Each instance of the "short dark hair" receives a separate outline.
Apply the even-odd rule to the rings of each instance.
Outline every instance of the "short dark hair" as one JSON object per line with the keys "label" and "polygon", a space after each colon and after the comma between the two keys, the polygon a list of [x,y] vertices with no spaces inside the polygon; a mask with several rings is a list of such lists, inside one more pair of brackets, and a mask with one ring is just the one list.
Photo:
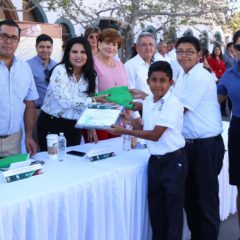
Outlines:
{"label": "short dark hair", "polygon": [[148,73],[148,78],[150,78],[153,72],[159,71],[163,72],[168,76],[171,81],[173,77],[173,72],[171,66],[168,62],[164,61],[158,61],[154,62],[154,63],[150,65]]}
{"label": "short dark hair", "polygon": [[5,25],[15,27],[18,29],[18,34],[19,32],[18,36],[20,37],[21,33],[21,30],[17,23],[13,20],[9,19],[1,21],[0,22],[0,30],[2,26]]}
{"label": "short dark hair", "polygon": [[233,42],[228,42],[230,43],[227,43],[226,47],[227,49],[233,46]]}
{"label": "short dark hair", "polygon": [[38,46],[38,44],[42,41],[48,41],[52,44],[53,44],[53,40],[49,35],[45,34],[43,34],[39,35],[36,39],[36,46]]}
{"label": "short dark hair", "polygon": [[[58,65],[60,64],[64,64],[67,72],[68,76],[72,76],[73,75],[73,71],[72,66],[69,60],[70,52],[74,44],[82,44],[86,52],[87,57],[87,61],[85,65],[83,66],[83,70],[82,75],[83,73],[84,78],[88,83],[88,88],[85,92],[89,95],[94,95],[96,88],[96,77],[97,75],[95,69],[94,71],[93,57],[91,47],[88,41],[85,37],[81,36],[82,37],[76,37],[72,38],[67,41],[62,60],[61,61]],[[53,68],[50,72],[52,73]]]}
{"label": "short dark hair", "polygon": [[235,45],[237,41],[240,36],[240,30],[239,30],[235,32],[233,38],[233,44]]}
{"label": "short dark hair", "polygon": [[176,44],[176,48],[182,43],[189,43],[193,45],[197,52],[200,52],[201,50],[200,42],[196,37],[192,36],[184,36],[178,39]]}

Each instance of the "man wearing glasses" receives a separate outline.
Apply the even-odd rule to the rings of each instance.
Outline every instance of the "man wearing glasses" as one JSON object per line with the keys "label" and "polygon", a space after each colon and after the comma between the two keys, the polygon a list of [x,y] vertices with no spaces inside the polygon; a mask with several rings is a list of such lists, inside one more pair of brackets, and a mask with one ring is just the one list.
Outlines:
{"label": "man wearing glasses", "polygon": [[0,90],[0,156],[7,156],[21,152],[21,139],[22,137],[21,124],[24,117],[26,137],[26,147],[28,152],[33,156],[36,152],[36,144],[32,137],[32,130],[34,125],[35,115],[35,107],[34,102],[38,97],[38,95],[31,70],[27,63],[14,55],[19,43],[21,31],[18,25],[12,20],[4,20],[0,22],[0,73],[1,73]]}

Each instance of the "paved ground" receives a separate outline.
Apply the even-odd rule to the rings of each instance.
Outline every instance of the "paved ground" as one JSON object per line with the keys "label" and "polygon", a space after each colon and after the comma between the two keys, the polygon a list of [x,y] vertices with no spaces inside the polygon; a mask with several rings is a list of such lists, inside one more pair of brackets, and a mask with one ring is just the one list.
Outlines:
{"label": "paved ground", "polygon": [[226,221],[221,222],[220,228],[219,239],[217,240],[239,240],[240,238],[240,231],[238,225],[237,214],[233,214],[235,215],[230,215]]}

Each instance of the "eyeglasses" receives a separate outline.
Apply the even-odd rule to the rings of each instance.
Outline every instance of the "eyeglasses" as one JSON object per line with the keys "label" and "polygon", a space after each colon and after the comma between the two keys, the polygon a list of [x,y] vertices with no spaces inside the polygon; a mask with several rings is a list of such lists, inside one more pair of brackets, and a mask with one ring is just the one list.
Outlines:
{"label": "eyeglasses", "polygon": [[94,34],[92,34],[87,37],[90,39],[97,39],[98,41],[99,36]]}
{"label": "eyeglasses", "polygon": [[49,69],[45,68],[47,69],[44,69],[45,79],[46,82],[49,82],[50,73]]}
{"label": "eyeglasses", "polygon": [[13,35],[11,36],[7,35],[9,34],[4,33],[0,33],[0,40],[7,41],[9,38],[12,43],[17,43],[19,41],[19,37]]}
{"label": "eyeglasses", "polygon": [[236,51],[240,51],[240,44],[236,44],[235,46],[234,44],[234,48]]}
{"label": "eyeglasses", "polygon": [[182,56],[184,54],[187,56],[191,56],[195,53],[197,53],[195,51],[187,50],[185,51],[181,50],[177,50],[176,53],[177,55]]}

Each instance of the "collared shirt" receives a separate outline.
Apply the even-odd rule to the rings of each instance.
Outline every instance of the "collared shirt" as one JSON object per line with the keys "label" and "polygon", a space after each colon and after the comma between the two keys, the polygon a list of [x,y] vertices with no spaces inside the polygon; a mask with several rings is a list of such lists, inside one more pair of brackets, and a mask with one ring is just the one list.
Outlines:
{"label": "collared shirt", "polygon": [[156,51],[154,55],[154,61],[165,61],[169,63],[171,63],[171,59],[167,56],[167,54],[164,56],[157,51]]}
{"label": "collared shirt", "polygon": [[10,71],[4,62],[0,60],[0,74],[1,72],[0,81],[0,135],[9,135],[17,132],[20,130],[23,119],[25,108],[24,100],[35,100],[38,98],[38,94],[36,88],[31,70],[28,64],[24,61],[17,57],[13,57],[13,62]]}
{"label": "collared shirt", "polygon": [[234,66],[226,71],[220,80],[219,85],[218,83],[217,90],[219,95],[228,96],[230,99],[232,103],[232,115],[236,117],[240,117],[240,66],[240,62],[236,62]]}
{"label": "collared shirt", "polygon": [[183,117],[183,107],[179,100],[169,91],[158,101],[156,102],[153,101],[153,96],[148,96],[143,102],[143,122],[144,130],[152,130],[156,126],[161,126],[167,128],[162,135],[158,141],[154,141],[146,140],[147,145],[149,150],[151,154],[156,155],[163,155],[167,153],[175,151],[185,146],[185,141],[182,135]]}
{"label": "collared shirt", "polygon": [[228,69],[232,67],[233,67],[234,63],[235,65],[236,59],[236,58],[231,56],[227,50],[226,53],[224,55],[224,59],[225,67]]}
{"label": "collared shirt", "polygon": [[43,103],[44,97],[45,97],[48,85],[48,84],[46,81],[46,75],[44,72],[47,68],[47,70],[51,70],[57,63],[54,60],[50,59],[48,65],[46,66],[42,59],[37,55],[38,56],[36,56],[32,58],[27,61],[31,68],[34,78],[39,97],[35,102],[36,107],[41,107]]}
{"label": "collared shirt", "polygon": [[222,121],[221,117],[220,108],[217,98],[217,93],[216,84],[212,75],[208,71],[203,68],[202,64],[196,64],[187,74],[183,73],[178,79],[173,91],[177,98],[180,100],[184,107],[188,109],[188,111],[184,113],[183,134],[186,139],[193,139],[213,137],[216,136],[222,132]]}
{"label": "collared shirt", "polygon": [[167,54],[171,61],[177,60],[176,52],[176,48],[173,48],[172,50],[167,53],[169,54]]}
{"label": "collared shirt", "polygon": [[124,66],[125,68],[128,79],[128,82],[129,88],[133,88],[138,89],[145,92],[150,95],[152,95],[152,94],[149,87],[147,83],[148,73],[149,67],[150,65],[144,61],[140,55],[138,53],[135,57],[126,62]]}
{"label": "collared shirt", "polygon": [[88,88],[88,83],[82,75],[79,81],[77,81],[74,76],[70,77],[68,75],[64,64],[59,64],[61,65],[56,66],[53,71],[51,76],[50,81],[44,101],[43,105],[41,108],[44,112],[55,117],[60,117],[73,120],[78,120],[82,112],[85,108],[87,104],[92,103],[92,98],[88,96],[85,92]]}

